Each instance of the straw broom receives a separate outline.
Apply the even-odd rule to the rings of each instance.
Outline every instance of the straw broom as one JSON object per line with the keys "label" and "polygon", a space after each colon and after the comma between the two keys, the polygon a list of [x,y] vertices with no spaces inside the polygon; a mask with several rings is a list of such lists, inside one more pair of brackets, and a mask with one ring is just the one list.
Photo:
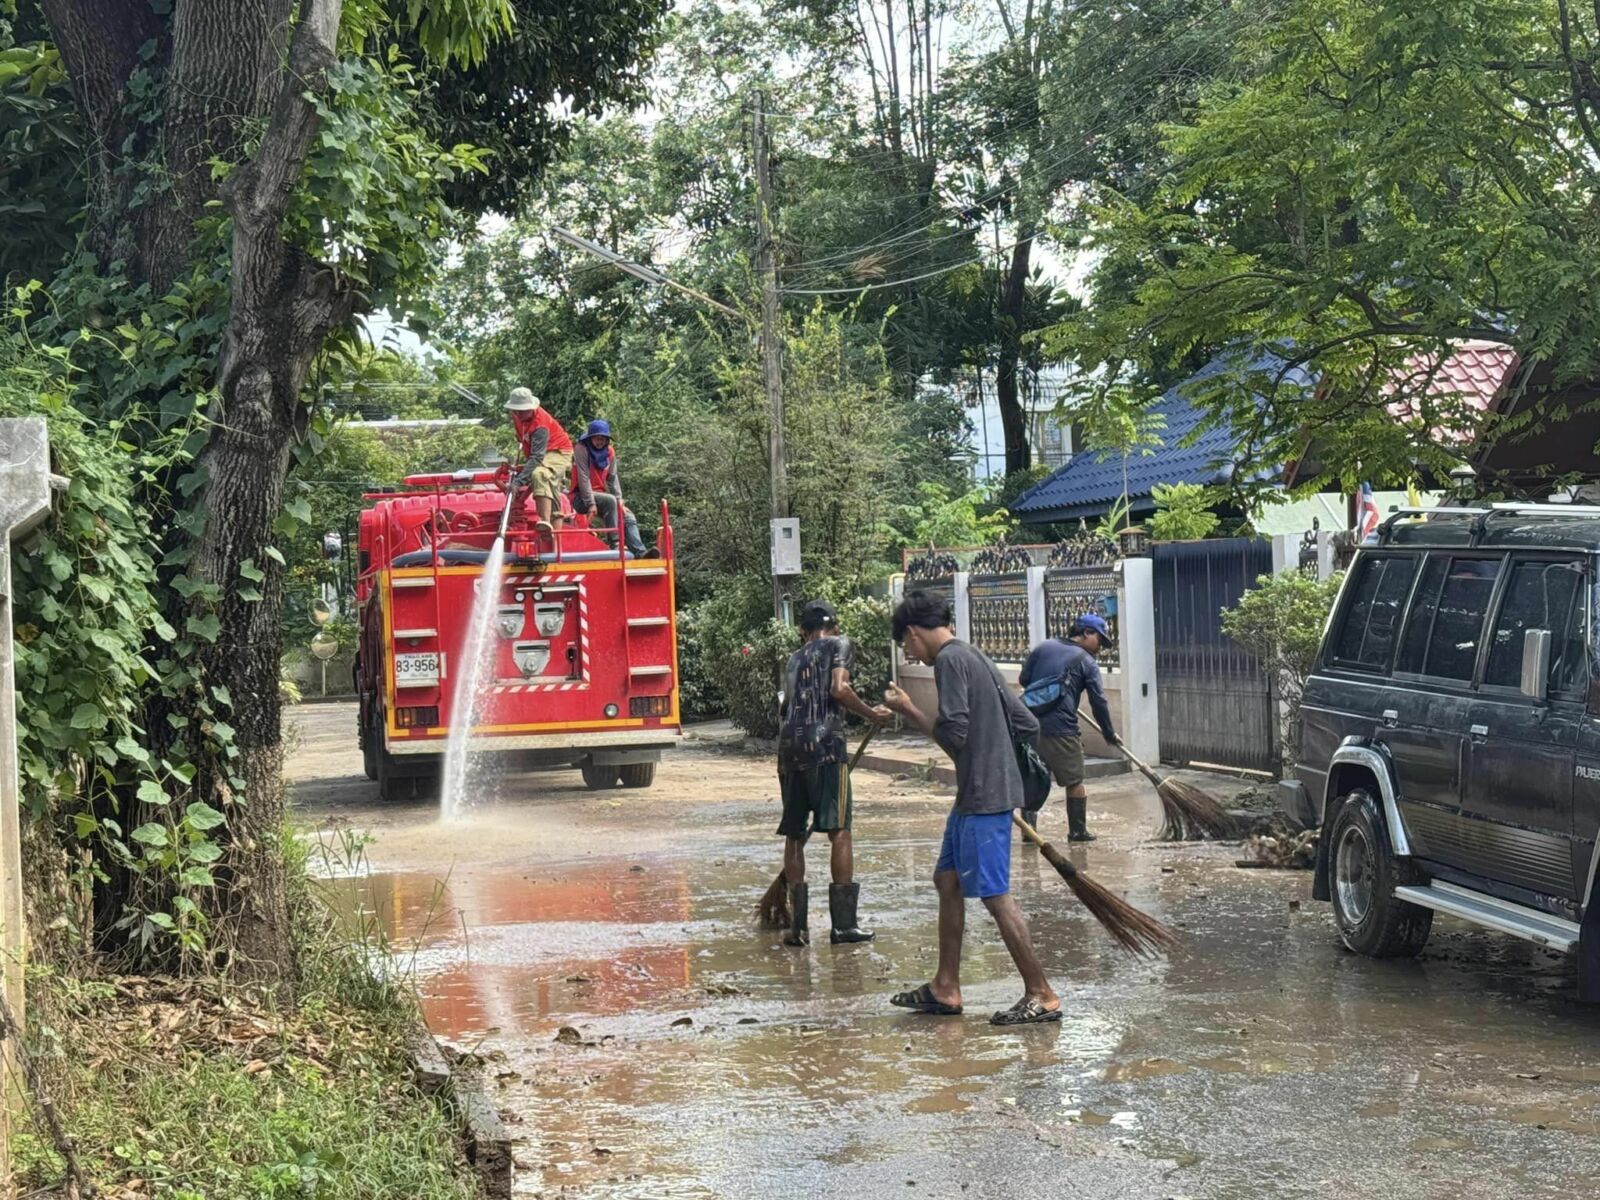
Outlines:
{"label": "straw broom", "polygon": [[[772,883],[765,891],[757,905],[757,925],[769,928],[785,928],[790,924],[792,917],[788,895],[788,881],[784,869],[780,870]],[[853,774],[864,752],[879,727],[869,723],[867,730],[850,761],[849,771]]]}
{"label": "straw broom", "polygon": [[[1164,823],[1158,836],[1168,840],[1191,840],[1188,835],[1193,830],[1197,841],[1205,838],[1224,839],[1237,834],[1236,821],[1213,796],[1196,786],[1173,777],[1159,775],[1119,742],[1112,746],[1154,786],[1163,805]],[[1077,715],[1103,736],[1104,730],[1081,708]]]}
{"label": "straw broom", "polygon": [[1038,833],[1018,812],[1013,811],[1013,820],[1025,838],[1037,846],[1041,854],[1057,871],[1078,899],[1101,924],[1124,951],[1139,957],[1156,957],[1178,943],[1177,935],[1167,926],[1138,909],[1080,871]]}

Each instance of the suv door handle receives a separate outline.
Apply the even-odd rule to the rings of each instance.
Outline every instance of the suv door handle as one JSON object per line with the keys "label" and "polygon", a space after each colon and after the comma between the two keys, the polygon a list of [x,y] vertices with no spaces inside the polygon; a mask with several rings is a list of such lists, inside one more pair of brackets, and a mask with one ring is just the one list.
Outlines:
{"label": "suv door handle", "polygon": [[1383,726],[1391,728],[1395,727],[1398,723],[1398,711],[1394,709],[1387,709],[1382,712],[1381,717]]}
{"label": "suv door handle", "polygon": [[1469,732],[1472,743],[1479,744],[1485,742],[1489,732],[1487,725],[1477,724],[1469,726]]}

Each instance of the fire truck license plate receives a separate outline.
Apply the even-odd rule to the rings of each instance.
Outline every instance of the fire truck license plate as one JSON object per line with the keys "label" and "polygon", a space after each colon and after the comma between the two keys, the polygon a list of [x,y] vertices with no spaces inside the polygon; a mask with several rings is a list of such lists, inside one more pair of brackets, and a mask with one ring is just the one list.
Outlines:
{"label": "fire truck license plate", "polygon": [[396,684],[400,687],[437,684],[439,679],[439,656],[437,652],[403,653],[395,655]]}

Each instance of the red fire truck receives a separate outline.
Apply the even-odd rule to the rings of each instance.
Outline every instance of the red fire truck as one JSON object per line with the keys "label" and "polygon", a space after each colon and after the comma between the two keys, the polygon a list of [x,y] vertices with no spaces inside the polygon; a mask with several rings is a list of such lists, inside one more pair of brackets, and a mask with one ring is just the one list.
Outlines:
{"label": "red fire truck", "polygon": [[[502,471],[407,476],[405,491],[370,494],[359,524],[357,598],[361,633],[355,667],[364,768],[385,800],[416,795],[436,782],[453,722],[470,717],[457,710],[454,684],[467,665],[464,651],[478,588],[498,589],[469,750],[505,752],[508,763],[532,769],[578,767],[590,788],[649,787],[662,752],[681,734],[678,698],[672,529],[664,502],[657,547],[648,558],[633,559],[615,531],[595,531],[579,516],[552,534],[523,492],[508,501],[508,472]],[[484,566],[503,521],[507,528],[503,571],[497,582],[484,579]],[[611,533],[619,549],[610,549],[596,534]]]}

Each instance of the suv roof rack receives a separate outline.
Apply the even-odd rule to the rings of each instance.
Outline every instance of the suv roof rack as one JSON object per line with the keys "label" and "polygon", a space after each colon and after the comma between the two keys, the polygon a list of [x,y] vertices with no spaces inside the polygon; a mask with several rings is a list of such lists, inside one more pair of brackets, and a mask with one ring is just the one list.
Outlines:
{"label": "suv roof rack", "polygon": [[1472,519],[1474,537],[1480,535],[1491,518],[1503,516],[1600,517],[1600,505],[1582,505],[1559,503],[1493,502],[1475,506],[1443,506],[1431,508],[1418,506],[1406,506],[1395,509],[1381,522],[1377,532],[1381,541],[1386,543],[1397,523],[1438,516]]}

